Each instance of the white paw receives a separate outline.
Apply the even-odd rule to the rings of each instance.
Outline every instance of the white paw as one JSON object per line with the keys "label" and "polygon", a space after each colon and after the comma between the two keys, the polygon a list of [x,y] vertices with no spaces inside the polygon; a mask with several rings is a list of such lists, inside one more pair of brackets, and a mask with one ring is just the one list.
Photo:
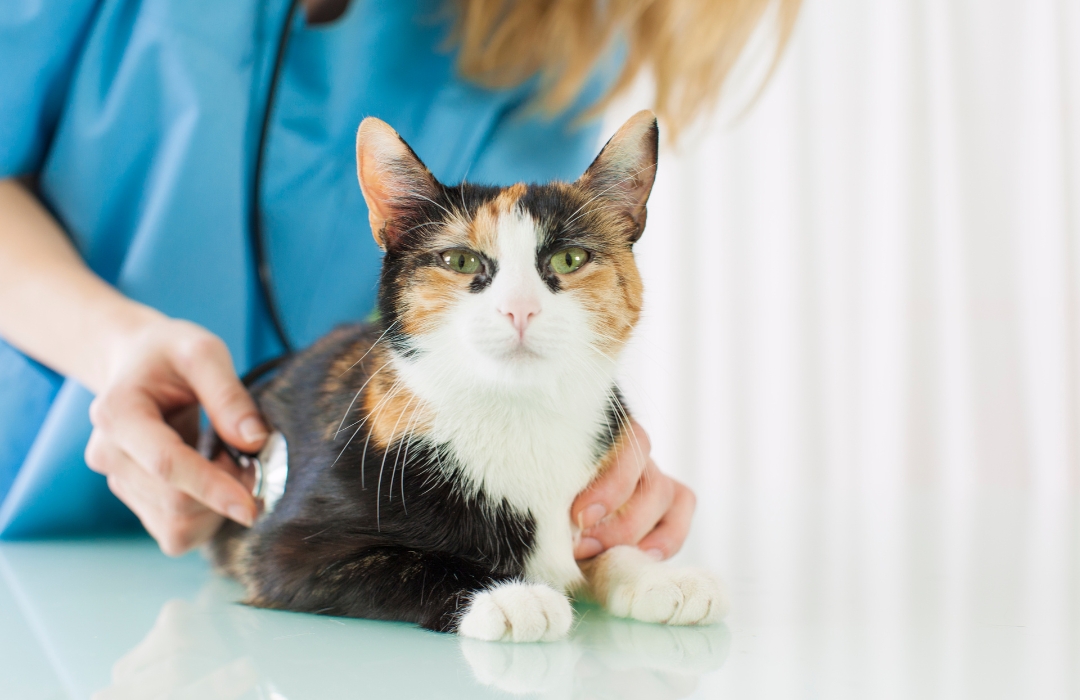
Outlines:
{"label": "white paw", "polygon": [[572,622],[572,610],[567,597],[545,585],[513,582],[498,585],[488,590],[476,594],[459,623],[458,633],[463,636],[489,641],[505,641],[522,642],[551,641],[565,637]]}
{"label": "white paw", "polygon": [[642,621],[675,625],[715,624],[723,618],[728,608],[728,601],[718,580],[706,571],[690,568],[676,568],[660,565],[656,565],[639,572],[634,576],[613,586],[609,594],[608,609],[614,615],[636,619]]}

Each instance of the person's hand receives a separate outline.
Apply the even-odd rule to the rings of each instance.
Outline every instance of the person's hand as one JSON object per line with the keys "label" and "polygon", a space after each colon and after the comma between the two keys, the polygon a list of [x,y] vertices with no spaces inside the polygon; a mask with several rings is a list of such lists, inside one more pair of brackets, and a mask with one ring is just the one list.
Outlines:
{"label": "person's hand", "polygon": [[85,452],[87,465],[106,476],[111,491],[134,511],[165,553],[174,557],[211,539],[225,517],[250,527],[256,515],[256,503],[241,481],[240,471],[226,455],[213,463],[202,458],[192,446],[198,431],[198,408],[201,404],[218,434],[229,443],[245,451],[258,450],[268,433],[252,400],[235,373],[231,357],[223,341],[197,324],[162,317],[152,321],[119,346],[105,387],[91,404],[90,415],[94,428]]}
{"label": "person's hand", "polygon": [[679,550],[686,538],[696,502],[693,492],[683,484],[662,473],[649,455],[651,447],[647,434],[636,421],[631,421],[631,433],[615,459],[597,479],[575,499],[571,509],[571,519],[582,531],[575,549],[575,558],[588,559],[616,545],[635,545],[658,559],[668,558]]}

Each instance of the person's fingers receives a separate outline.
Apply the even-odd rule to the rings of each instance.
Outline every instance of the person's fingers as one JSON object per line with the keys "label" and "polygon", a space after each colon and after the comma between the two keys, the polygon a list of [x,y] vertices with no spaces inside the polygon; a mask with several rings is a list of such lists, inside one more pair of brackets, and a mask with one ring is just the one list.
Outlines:
{"label": "person's fingers", "polygon": [[150,475],[117,447],[96,433],[97,437],[92,437],[87,449],[87,460],[95,470],[105,473],[110,490],[133,511],[166,554],[177,556],[208,540],[220,526],[221,517],[190,497]]}
{"label": "person's fingers", "polygon": [[255,501],[242,484],[225,471],[202,458],[196,451],[184,443],[177,433],[163,423],[159,410],[152,400],[137,390],[127,391],[115,391],[91,404],[91,418],[95,426],[105,430],[120,449],[149,473],[198,500],[213,510],[242,524],[249,526],[253,523],[256,512]]}
{"label": "person's fingers", "polygon": [[108,474],[113,467],[113,460],[118,450],[105,438],[101,430],[93,429],[84,452],[84,461],[91,470],[104,475]]}
{"label": "person's fingers", "polygon": [[176,350],[174,361],[178,371],[191,387],[218,434],[230,444],[247,451],[254,451],[260,448],[268,435],[267,429],[249,393],[237,376],[231,357],[226,345],[215,335],[205,332],[192,333]]}
{"label": "person's fingers", "polygon": [[92,453],[96,463],[103,464],[104,468],[98,470],[117,483],[134,506],[177,520],[201,513],[208,508],[188,495],[150,474],[113,443],[106,439],[96,440],[92,438],[87,450],[88,458]]}
{"label": "person's fingers", "polygon": [[673,503],[668,511],[653,530],[638,543],[638,547],[658,559],[666,559],[678,552],[687,537],[696,504],[696,498],[692,490],[680,483],[673,480],[675,490]]}
{"label": "person's fingers", "polygon": [[[107,478],[110,490],[132,510],[163,552],[169,556],[178,556],[187,552],[212,538],[221,524],[221,516],[211,510],[201,506],[187,495],[176,492],[173,496],[176,500],[189,499],[191,506],[175,506],[167,508],[163,505],[171,499],[161,494],[147,495],[136,474],[142,470],[133,462],[134,469],[123,476],[109,474]],[[179,514],[178,510],[184,510],[186,514]]]}
{"label": "person's fingers", "polygon": [[622,507],[634,494],[647,463],[650,450],[650,444],[648,436],[640,425],[632,420],[631,429],[614,460],[575,500],[571,508],[571,519],[582,531],[590,528],[602,519]]}
{"label": "person's fingers", "polygon": [[[223,518],[180,492],[166,493],[154,493],[155,489],[141,490],[138,480],[111,475],[107,478],[110,489],[135,512],[150,535],[157,541],[162,552],[169,556],[179,556],[208,541],[219,528]],[[136,464],[135,470],[140,471]]]}
{"label": "person's fingers", "polygon": [[673,480],[661,473],[650,459],[648,465],[639,482],[637,490],[622,508],[593,527],[584,531],[575,549],[575,557],[588,558],[616,545],[635,545],[652,530],[668,511],[674,501],[675,489]]}
{"label": "person's fingers", "polygon": [[255,485],[255,470],[252,468],[245,469],[238,466],[229,455],[228,453],[223,450],[212,460],[212,464],[220,468],[242,484],[247,493],[251,493]]}

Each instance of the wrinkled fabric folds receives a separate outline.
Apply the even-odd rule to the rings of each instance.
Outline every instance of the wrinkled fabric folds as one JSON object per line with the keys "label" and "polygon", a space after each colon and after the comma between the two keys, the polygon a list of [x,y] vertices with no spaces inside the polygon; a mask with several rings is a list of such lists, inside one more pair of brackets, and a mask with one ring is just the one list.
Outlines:
{"label": "wrinkled fabric folds", "polygon": [[[207,0],[11,0],[0,11],[0,164],[0,178],[35,173],[41,199],[62,223],[91,269],[131,298],[204,326],[225,339],[240,372],[281,352],[262,303],[249,244],[247,211],[256,149],[276,43],[289,4],[285,0],[214,2]],[[490,91],[460,80],[445,44],[450,22],[441,3],[430,0],[354,0],[343,17],[327,26],[308,27],[299,16],[287,49],[271,123],[263,181],[263,225],[284,325],[294,345],[306,345],[339,323],[363,318],[373,307],[380,256],[368,229],[366,208],[355,176],[354,133],[363,117],[376,115],[394,126],[441,180],[495,183],[577,178],[595,152],[596,126],[576,127],[577,108],[552,120],[523,110],[532,88]],[[0,358],[0,537],[24,537],[128,527],[134,519],[107,490],[104,479],[85,468],[82,454],[89,432],[87,391],[2,344]],[[613,74],[610,65],[599,71],[581,99],[581,107],[596,98]]]}

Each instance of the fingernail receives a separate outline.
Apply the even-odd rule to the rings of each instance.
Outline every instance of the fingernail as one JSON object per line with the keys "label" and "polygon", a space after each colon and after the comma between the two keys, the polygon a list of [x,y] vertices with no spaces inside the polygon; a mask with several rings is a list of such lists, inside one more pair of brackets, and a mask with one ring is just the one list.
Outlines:
{"label": "fingernail", "polygon": [[604,548],[600,541],[593,538],[585,537],[580,542],[575,553],[577,558],[584,559],[592,557],[602,552]]}
{"label": "fingernail", "polygon": [[655,560],[660,561],[664,560],[664,554],[662,550],[657,548],[646,550],[646,554]]}
{"label": "fingernail", "polygon": [[228,507],[227,510],[228,516],[233,520],[247,527],[251,527],[253,524],[253,518],[248,509],[238,504],[235,504]]}
{"label": "fingernail", "polygon": [[242,421],[239,426],[239,431],[244,440],[249,443],[254,443],[262,441],[267,436],[267,432],[261,420],[253,416],[249,416]]}
{"label": "fingernail", "polygon": [[597,503],[589,506],[579,515],[579,525],[582,530],[586,530],[599,522],[607,514],[606,507],[602,504]]}

